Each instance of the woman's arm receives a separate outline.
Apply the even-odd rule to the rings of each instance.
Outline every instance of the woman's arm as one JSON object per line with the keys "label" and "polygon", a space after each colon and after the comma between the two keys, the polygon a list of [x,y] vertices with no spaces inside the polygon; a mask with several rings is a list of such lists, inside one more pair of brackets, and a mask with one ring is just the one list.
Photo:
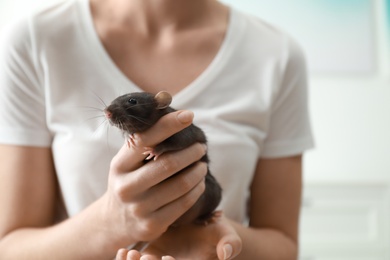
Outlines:
{"label": "woman's arm", "polygon": [[[57,188],[56,180],[52,157],[50,148],[29,147],[5,145],[0,145],[0,207],[3,211],[0,215],[0,259],[60,259],[66,256],[82,255],[81,249],[88,247],[88,241],[95,242],[99,245],[95,239],[99,232],[92,235],[95,228],[90,227],[88,222],[82,223],[80,216],[71,221],[67,221],[58,225],[52,226],[55,220],[55,204]],[[90,233],[88,240],[84,240],[80,233]]]}
{"label": "woman's arm", "polygon": [[135,142],[140,142],[140,147],[122,148],[111,163],[107,191],[101,198],[77,215],[58,224],[54,224],[54,215],[56,192],[56,178],[50,149],[0,145],[0,207],[3,211],[0,215],[0,259],[106,259],[113,258],[118,248],[129,245],[139,240],[156,238],[162,234],[174,221],[194,204],[204,190],[204,177],[207,171],[205,163],[198,163],[175,176],[175,173],[198,161],[205,154],[205,148],[199,144],[178,152],[163,155],[157,160],[143,165],[143,145],[152,146],[189,125],[192,121],[192,116],[180,111],[166,115],[146,133],[139,135]]}
{"label": "woman's arm", "polygon": [[263,159],[259,160],[258,164],[251,188],[250,215],[250,227],[247,228],[237,223],[232,223],[242,240],[243,249],[237,259],[261,259],[296,260],[298,253],[298,226],[301,201],[302,177],[302,156],[289,157],[274,159]]}

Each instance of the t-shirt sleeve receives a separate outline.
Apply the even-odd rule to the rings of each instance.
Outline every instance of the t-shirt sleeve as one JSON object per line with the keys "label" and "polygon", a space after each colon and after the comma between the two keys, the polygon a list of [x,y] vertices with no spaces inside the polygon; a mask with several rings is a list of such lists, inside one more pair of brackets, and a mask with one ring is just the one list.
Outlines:
{"label": "t-shirt sleeve", "polygon": [[306,150],[312,148],[314,144],[311,128],[308,106],[308,93],[306,63],[303,53],[299,45],[290,38],[287,38],[287,46],[284,58],[284,64],[283,77],[280,85],[273,99],[267,137],[264,143],[264,148],[262,153],[262,157],[267,158],[291,156],[300,154]]}
{"label": "t-shirt sleeve", "polygon": [[0,143],[7,144],[34,146],[49,146],[51,142],[51,136],[46,123],[46,116],[43,80],[39,71],[39,60],[35,45],[32,41],[31,32],[28,19],[13,22],[0,32],[0,137]]}

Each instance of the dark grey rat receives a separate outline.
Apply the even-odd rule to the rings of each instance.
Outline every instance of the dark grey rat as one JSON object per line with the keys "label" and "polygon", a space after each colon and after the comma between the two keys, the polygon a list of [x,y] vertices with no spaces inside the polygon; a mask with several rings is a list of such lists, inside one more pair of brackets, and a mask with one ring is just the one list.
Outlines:
{"label": "dark grey rat", "polygon": [[[104,111],[107,119],[114,125],[123,131],[125,135],[130,137],[130,143],[133,142],[131,138],[132,134],[145,131],[152,126],[163,116],[176,110],[169,106],[172,100],[171,94],[161,91],[155,95],[147,92],[136,92],[123,95],[116,98],[112,102]],[[207,223],[214,214],[214,211],[221,201],[222,188],[208,170],[205,180],[206,187],[204,192],[191,209],[190,209],[173,224],[176,225],[194,222],[197,223]],[[190,126],[175,134],[148,151],[149,155],[146,159],[156,158],[160,155],[166,152],[184,149],[197,142],[206,144],[207,140],[203,131],[198,127],[192,124]],[[202,157],[201,161],[209,162],[207,154]]]}

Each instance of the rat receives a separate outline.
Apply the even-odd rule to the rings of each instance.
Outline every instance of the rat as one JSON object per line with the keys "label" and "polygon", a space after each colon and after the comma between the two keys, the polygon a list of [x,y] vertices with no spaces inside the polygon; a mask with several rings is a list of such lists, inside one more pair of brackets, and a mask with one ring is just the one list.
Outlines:
{"label": "rat", "polygon": [[[105,116],[111,124],[119,128],[128,139],[127,142],[128,146],[134,145],[133,137],[134,133],[142,132],[153,126],[161,117],[176,110],[170,106],[173,97],[167,92],[162,91],[154,95],[154,94],[146,92],[135,92],[122,95],[113,100],[109,106],[104,109]],[[205,191],[194,205],[177,220],[174,222],[173,226],[189,223],[206,224],[212,220],[213,216],[221,214],[215,211],[221,200],[222,194],[222,190],[220,185],[210,172],[209,167],[207,167],[207,173],[205,179]],[[145,147],[146,152],[143,154],[149,154],[145,159],[145,163],[152,159],[156,160],[160,155],[166,152],[181,150],[197,142],[207,144],[206,134],[200,128],[193,124],[168,138],[153,148]],[[209,159],[207,153],[200,160],[209,164]]]}

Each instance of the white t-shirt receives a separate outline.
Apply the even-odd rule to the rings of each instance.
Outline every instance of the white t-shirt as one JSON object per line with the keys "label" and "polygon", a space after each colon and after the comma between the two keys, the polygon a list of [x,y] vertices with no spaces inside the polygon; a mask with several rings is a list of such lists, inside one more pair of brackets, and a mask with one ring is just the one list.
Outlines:
{"label": "white t-shirt", "polygon": [[[110,160],[125,142],[119,130],[105,124],[102,112],[88,108],[105,108],[100,99],[107,104],[120,94],[142,91],[118,69],[108,55],[95,32],[87,0],[67,0],[53,5],[11,25],[2,34],[0,44],[0,143],[32,146],[51,147],[62,194],[68,214],[72,216],[100,197],[106,191]],[[305,63],[300,48],[288,35],[259,19],[231,9],[227,34],[218,53],[212,62],[198,78],[173,97],[172,108],[192,110],[195,114],[195,123],[205,131],[209,141],[210,169],[224,188],[223,199],[220,206],[228,216],[238,221],[245,221],[249,188],[258,159],[288,156],[299,154],[313,145],[307,106],[307,88]]]}

